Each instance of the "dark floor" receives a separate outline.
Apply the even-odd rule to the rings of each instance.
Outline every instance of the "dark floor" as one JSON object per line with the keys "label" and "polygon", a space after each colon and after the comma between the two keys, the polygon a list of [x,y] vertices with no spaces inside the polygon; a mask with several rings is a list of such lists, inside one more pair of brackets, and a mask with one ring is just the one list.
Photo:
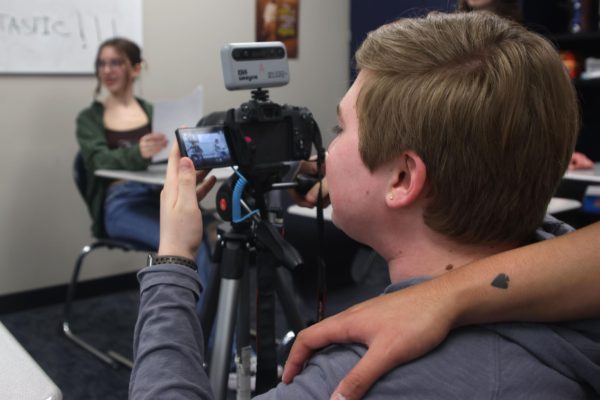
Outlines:
{"label": "dark floor", "polygon": [[[64,399],[127,399],[127,393],[130,371],[124,368],[115,369],[101,362],[66,339],[61,330],[62,305],[54,305],[0,316],[2,322],[63,392]],[[103,349],[113,349],[131,357],[133,332],[138,304],[138,290],[133,290],[79,301],[74,304],[72,330],[81,332],[81,336]]]}
{"label": "dark floor", "polygon": [[[127,399],[130,370],[122,367],[115,369],[101,362],[65,338],[60,328],[62,317],[62,305],[53,305],[10,314],[0,315],[0,320],[7,327],[62,391],[65,400],[120,399]],[[138,305],[138,290],[130,290],[83,300],[75,302],[72,312],[72,330],[104,350],[112,349],[131,357],[132,349],[132,339]],[[337,287],[328,293],[327,314],[333,314],[359,301],[376,295],[381,292],[385,282],[371,280],[360,285]],[[301,313],[306,320],[314,319],[315,314],[313,296],[309,294],[310,299],[302,302]],[[279,311],[277,332],[287,331]]]}

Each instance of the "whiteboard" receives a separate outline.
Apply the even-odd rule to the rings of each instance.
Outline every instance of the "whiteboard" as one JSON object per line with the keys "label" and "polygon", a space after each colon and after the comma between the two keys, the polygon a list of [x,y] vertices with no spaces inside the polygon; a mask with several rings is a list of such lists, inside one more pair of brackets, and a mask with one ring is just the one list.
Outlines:
{"label": "whiteboard", "polygon": [[129,38],[141,46],[142,42],[142,0],[0,0],[0,73],[37,74],[93,74],[95,58],[98,46],[103,40],[116,36]]}

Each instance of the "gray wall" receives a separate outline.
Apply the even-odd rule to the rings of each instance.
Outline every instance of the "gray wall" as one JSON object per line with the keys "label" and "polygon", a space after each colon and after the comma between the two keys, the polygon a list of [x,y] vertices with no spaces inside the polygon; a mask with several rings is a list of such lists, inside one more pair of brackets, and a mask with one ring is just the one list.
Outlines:
{"label": "gray wall", "polygon": [[[74,134],[74,119],[78,111],[91,102],[95,79],[89,76],[0,76],[0,134],[2,138],[0,149],[0,257],[0,295],[67,283],[75,258],[82,246],[90,242],[89,219],[84,204],[76,192],[71,175],[72,159],[77,150]],[[248,98],[248,92],[228,92],[223,88],[218,50],[225,42],[254,40],[255,1],[248,0],[143,0],[144,51],[148,66],[137,86],[137,94],[151,100],[176,98],[186,95],[198,84],[203,85],[205,93],[205,112],[225,109],[237,105]],[[299,59],[290,61],[291,82],[287,87],[271,90],[273,101],[310,107],[325,136],[335,123],[335,107],[347,88],[349,51],[349,2],[345,0],[302,0],[300,6]],[[132,255],[114,252],[99,252],[90,259],[83,277],[87,279],[134,271],[145,263],[143,254]]]}

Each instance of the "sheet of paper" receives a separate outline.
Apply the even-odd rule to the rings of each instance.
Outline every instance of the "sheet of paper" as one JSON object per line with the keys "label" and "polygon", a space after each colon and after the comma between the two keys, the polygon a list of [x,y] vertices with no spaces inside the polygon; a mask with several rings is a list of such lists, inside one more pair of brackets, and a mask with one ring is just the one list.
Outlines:
{"label": "sheet of paper", "polygon": [[203,115],[203,90],[201,86],[198,86],[191,95],[179,99],[159,101],[154,102],[154,106],[152,128],[152,132],[161,132],[165,134],[169,142],[167,147],[153,157],[153,162],[159,162],[167,160],[171,146],[176,141],[175,130],[182,126],[188,126],[192,127],[196,125]]}

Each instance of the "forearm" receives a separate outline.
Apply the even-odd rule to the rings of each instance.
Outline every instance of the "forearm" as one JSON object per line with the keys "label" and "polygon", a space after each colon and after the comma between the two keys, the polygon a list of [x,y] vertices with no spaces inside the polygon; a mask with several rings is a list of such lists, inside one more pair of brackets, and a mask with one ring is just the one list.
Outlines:
{"label": "forearm", "polygon": [[[477,323],[496,322],[511,320],[532,321],[556,321],[600,316],[600,231],[600,222],[564,236],[496,255],[468,265],[431,282],[441,293],[450,293],[451,303],[456,312],[455,326]],[[508,277],[507,288],[502,288],[491,284],[501,273]]]}
{"label": "forearm", "polygon": [[195,307],[200,288],[195,272],[187,267],[175,265],[145,267],[139,274],[141,295],[139,313],[134,334],[134,368],[132,372],[129,391],[131,399],[161,398],[178,399],[209,399],[213,397],[207,375],[203,367],[203,338],[199,320],[195,312]]}

